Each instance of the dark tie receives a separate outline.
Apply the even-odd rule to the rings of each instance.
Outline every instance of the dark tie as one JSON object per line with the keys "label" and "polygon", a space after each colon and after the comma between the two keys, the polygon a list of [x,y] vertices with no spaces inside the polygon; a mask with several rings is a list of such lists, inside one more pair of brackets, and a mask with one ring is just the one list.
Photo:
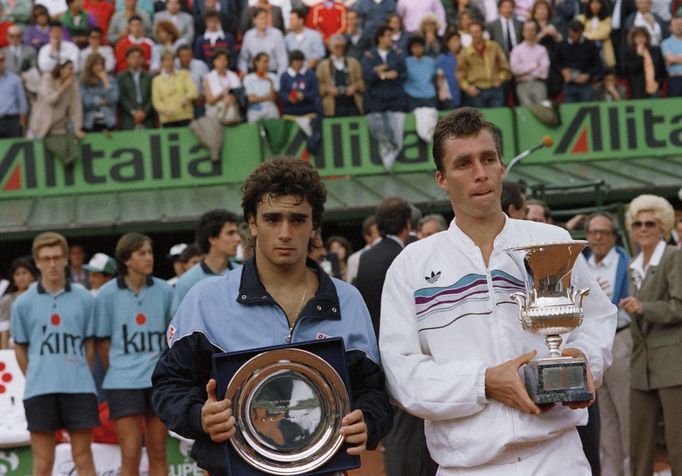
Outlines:
{"label": "dark tie", "polygon": [[509,52],[513,49],[512,30],[513,26],[512,25],[512,21],[508,19],[506,20],[505,20],[507,27],[507,36],[506,40],[507,44],[507,51]]}

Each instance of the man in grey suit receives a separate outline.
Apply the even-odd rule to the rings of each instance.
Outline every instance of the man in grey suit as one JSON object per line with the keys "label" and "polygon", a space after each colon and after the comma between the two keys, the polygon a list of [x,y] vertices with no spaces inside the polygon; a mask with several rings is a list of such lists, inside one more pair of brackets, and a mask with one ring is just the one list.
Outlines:
{"label": "man in grey suit", "polygon": [[156,30],[156,25],[161,21],[169,21],[174,24],[180,33],[181,38],[185,40],[187,44],[192,45],[194,40],[194,18],[188,13],[181,11],[181,5],[180,0],[167,0],[166,5],[166,10],[159,12],[154,15],[154,30]]}
{"label": "man in grey suit", "polygon": [[17,25],[13,25],[8,28],[7,37],[10,45],[2,49],[5,59],[5,69],[16,74],[20,74],[36,66],[36,53],[34,48],[22,44],[22,28]]}
{"label": "man in grey suit", "polygon": [[514,0],[498,0],[498,9],[499,15],[498,19],[488,24],[486,28],[490,35],[492,40],[498,43],[502,48],[508,59],[512,49],[522,41],[522,35],[523,23],[514,16],[515,4]]}

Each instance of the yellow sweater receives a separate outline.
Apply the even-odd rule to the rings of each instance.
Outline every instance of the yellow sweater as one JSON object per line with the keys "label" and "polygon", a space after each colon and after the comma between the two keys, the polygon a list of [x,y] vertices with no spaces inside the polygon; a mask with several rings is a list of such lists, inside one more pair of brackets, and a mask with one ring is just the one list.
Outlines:
{"label": "yellow sweater", "polygon": [[[174,122],[194,118],[194,111],[192,101],[198,98],[198,91],[196,86],[192,80],[190,73],[184,70],[179,70],[170,75],[162,73],[153,78],[152,85],[152,103],[154,108],[159,114],[160,123]],[[187,100],[186,105],[182,105],[183,99]]]}

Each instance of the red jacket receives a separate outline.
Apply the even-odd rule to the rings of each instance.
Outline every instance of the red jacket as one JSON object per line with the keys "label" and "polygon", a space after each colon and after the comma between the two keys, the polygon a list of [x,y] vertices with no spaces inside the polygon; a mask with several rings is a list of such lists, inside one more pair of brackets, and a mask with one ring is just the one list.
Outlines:
{"label": "red jacket", "polygon": [[320,32],[326,43],[333,34],[343,34],[346,28],[346,23],[347,7],[341,3],[331,2],[331,8],[327,8],[324,4],[329,2],[323,1],[310,8],[306,21],[306,25],[310,28],[315,29]]}
{"label": "red jacket", "polygon": [[116,66],[115,71],[117,73],[127,70],[126,53],[129,48],[135,46],[139,47],[143,52],[144,63],[143,67],[145,71],[148,71],[150,63],[153,43],[149,38],[143,38],[137,42],[131,42],[130,35],[120,39],[116,44],[115,51]]}

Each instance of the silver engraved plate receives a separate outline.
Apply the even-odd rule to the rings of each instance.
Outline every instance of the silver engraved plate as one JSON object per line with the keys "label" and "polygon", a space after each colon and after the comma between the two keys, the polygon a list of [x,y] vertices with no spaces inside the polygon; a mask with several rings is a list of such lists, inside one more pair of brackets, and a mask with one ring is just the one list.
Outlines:
{"label": "silver engraved plate", "polygon": [[336,371],[323,359],[305,350],[290,348],[264,352],[247,361],[235,374],[228,385],[226,396],[231,400],[237,431],[230,441],[237,453],[249,464],[259,470],[274,475],[293,475],[311,471],[323,465],[336,453],[343,443],[343,438],[339,433],[342,417],[350,412],[350,401],[345,385]]}
{"label": "silver engraved plate", "polygon": [[542,243],[516,247],[505,250],[518,266],[524,278],[525,292],[515,292],[511,296],[519,306],[519,317],[523,329],[533,334],[545,336],[545,343],[549,350],[549,357],[532,361],[523,366],[524,379],[530,396],[537,403],[544,403],[591,400],[593,395],[587,390],[586,363],[584,359],[568,357],[562,357],[560,348],[562,341],[561,334],[568,333],[582,324],[584,314],[582,306],[583,297],[589,294],[589,288],[574,289],[571,284],[572,268],[588,241],[571,241],[556,243]]}

